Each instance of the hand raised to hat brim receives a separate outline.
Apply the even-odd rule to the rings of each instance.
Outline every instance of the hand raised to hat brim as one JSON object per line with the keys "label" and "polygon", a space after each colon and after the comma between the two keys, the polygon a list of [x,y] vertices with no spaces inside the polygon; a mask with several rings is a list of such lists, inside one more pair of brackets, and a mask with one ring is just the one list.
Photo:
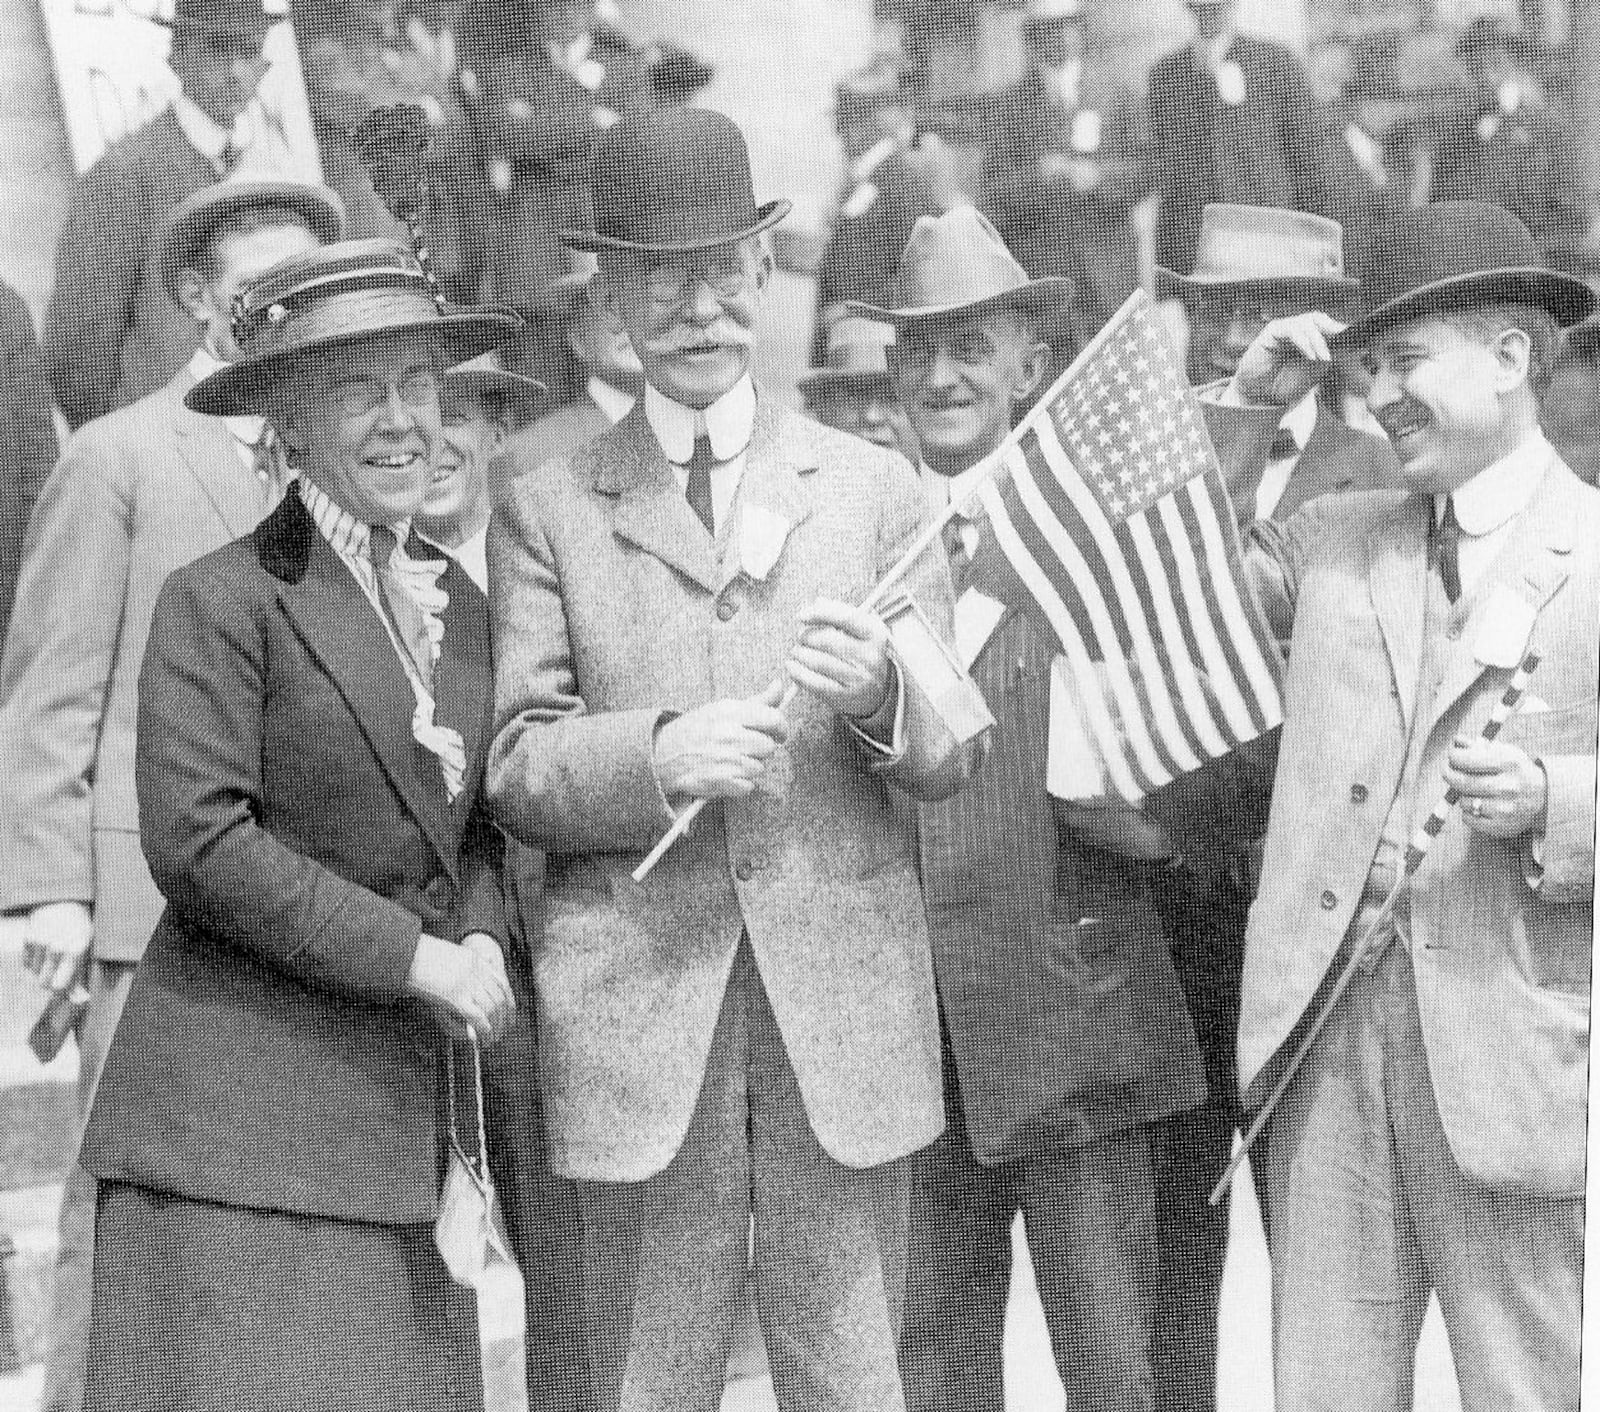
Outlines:
{"label": "hand raised to hat brim", "polygon": [[1234,390],[1243,401],[1251,405],[1285,407],[1297,405],[1329,373],[1333,363],[1330,342],[1346,325],[1325,313],[1314,311],[1268,321],[1241,358],[1233,378]]}

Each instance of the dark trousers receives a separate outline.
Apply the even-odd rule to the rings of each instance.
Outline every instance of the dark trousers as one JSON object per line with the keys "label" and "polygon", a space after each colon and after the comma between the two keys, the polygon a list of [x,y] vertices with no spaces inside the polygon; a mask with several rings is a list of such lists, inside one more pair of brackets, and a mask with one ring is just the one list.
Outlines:
{"label": "dark trousers", "polygon": [[1003,1412],[1003,1335],[1012,1264],[1013,1217],[1022,1212],[1037,1285],[1068,1412],[1148,1412],[1154,1405],[1148,1319],[1155,1268],[1151,1128],[1140,1127],[992,1167],[977,1162],[969,1143],[955,1073],[946,1049],[947,1132],[914,1160],[906,1297],[900,1359],[908,1412]]}

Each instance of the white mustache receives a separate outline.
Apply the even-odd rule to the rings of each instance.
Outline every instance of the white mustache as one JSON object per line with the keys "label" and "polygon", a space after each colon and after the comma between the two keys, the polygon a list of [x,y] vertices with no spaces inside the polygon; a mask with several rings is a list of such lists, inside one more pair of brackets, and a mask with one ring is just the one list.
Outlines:
{"label": "white mustache", "polygon": [[745,348],[753,345],[753,337],[749,332],[735,327],[726,329],[715,328],[691,333],[673,334],[650,342],[651,352],[658,354],[670,354],[710,344],[716,344],[730,348]]}

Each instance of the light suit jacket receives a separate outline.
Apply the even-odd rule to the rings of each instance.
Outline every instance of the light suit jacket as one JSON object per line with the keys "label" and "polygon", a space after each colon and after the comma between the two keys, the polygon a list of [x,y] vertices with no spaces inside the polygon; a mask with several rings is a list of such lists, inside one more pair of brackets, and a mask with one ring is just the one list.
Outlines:
{"label": "light suit jacket", "polygon": [[[1390,491],[1324,498],[1267,534],[1250,567],[1270,615],[1292,630],[1283,732],[1258,899],[1250,916],[1238,1056],[1247,1104],[1259,1104],[1275,1079],[1289,1035],[1306,1010],[1351,924],[1402,767],[1408,728],[1425,732],[1417,824],[1443,792],[1443,760],[1454,737],[1476,737],[1526,649],[1542,653],[1527,703],[1501,735],[1543,763],[1549,780],[1548,826],[1536,862],[1526,841],[1504,842],[1477,835],[1452,815],[1413,881],[1409,939],[1424,1041],[1443,1126],[1460,1168],[1486,1185],[1550,1193],[1580,1193],[1584,1172],[1594,854],[1597,679],[1600,675],[1600,498],[1555,458],[1492,568],[1453,609],[1432,708],[1417,720],[1430,510],[1428,498]],[[1527,636],[1496,629],[1509,615],[1531,625]]]}
{"label": "light suit jacket", "polygon": [[[879,759],[814,698],[801,694],[790,714],[791,734],[751,797],[710,808],[642,885],[629,872],[673,820],[653,774],[653,733],[668,713],[761,691],[781,672],[801,610],[821,594],[859,603],[926,521],[925,499],[903,460],[790,413],[762,394],[734,512],[757,505],[794,526],[764,580],[740,571],[737,544],[719,565],[714,543],[689,507],[639,407],[596,442],[510,483],[489,535],[489,564],[498,681],[486,787],[503,828],[547,855],[546,931],[535,962],[542,1073],[554,1166],[567,1176],[637,1182],[665,1168],[686,1135],[740,933],[747,932],[818,1139],[837,1160],[859,1168],[902,1157],[931,1141],[943,1126],[937,1017],[927,927],[914,861],[911,809],[898,807],[891,785],[923,797],[944,797],[962,784],[972,761],[908,680],[900,708],[901,751]],[[908,582],[934,623],[948,638],[952,597],[947,563],[937,549],[922,557]]]}
{"label": "light suit jacket", "polygon": [[266,491],[240,458],[224,422],[189,411],[181,402],[194,380],[185,369],[164,388],[83,428],[72,438],[37,502],[27,537],[14,612],[0,667],[0,910],[17,910],[55,901],[82,901],[95,909],[94,955],[118,963],[138,960],[161,912],[161,900],[140,852],[134,766],[138,679],[156,597],[169,573],[254,528],[266,509]]}

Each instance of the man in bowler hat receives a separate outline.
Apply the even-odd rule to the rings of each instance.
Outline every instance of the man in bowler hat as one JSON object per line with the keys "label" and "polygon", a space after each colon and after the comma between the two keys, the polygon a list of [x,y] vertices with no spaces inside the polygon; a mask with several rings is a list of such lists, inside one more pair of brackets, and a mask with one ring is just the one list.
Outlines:
{"label": "man in bowler hat", "polygon": [[[579,1182],[592,1371],[600,1409],[715,1409],[751,1273],[781,1409],[901,1408],[895,1350],[904,1273],[909,1157],[942,1128],[937,1023],[927,931],[901,795],[945,797],[963,784],[973,760],[891,652],[884,622],[858,605],[927,522],[926,504],[904,459],[791,414],[752,382],[749,365],[773,261],[763,233],[786,214],[788,202],[755,203],[743,135],[727,117],[703,109],[626,115],[602,136],[593,169],[593,229],[564,232],[568,244],[599,251],[596,297],[622,321],[645,368],[645,394],[621,423],[587,446],[513,482],[490,531],[489,560],[498,682],[488,787],[503,828],[547,855],[546,929],[535,967],[541,1074],[554,1168]],[[949,644],[949,570],[935,546],[903,580],[932,630]],[[709,807],[644,882],[630,874],[680,811],[700,799]]]}
{"label": "man in bowler hat", "polygon": [[[1196,1103],[1203,1094],[1197,1048],[1149,892],[1153,866],[1115,823],[1139,825],[1136,810],[1095,809],[1099,831],[1086,837],[1083,812],[1063,810],[1047,791],[1052,697],[1067,688],[1054,672],[1055,651],[1026,617],[988,596],[978,561],[990,532],[982,513],[959,510],[947,538],[957,586],[958,650],[998,722],[984,770],[959,797],[919,808],[920,865],[940,1000],[947,1131],[917,1162],[901,1366],[911,1412],[1002,1412],[1002,1366],[1014,1217],[1023,1212],[1046,1324],[1069,1408],[1145,1412],[1153,1405],[1149,1323],[1155,1271],[1153,1172],[1159,1120]],[[895,326],[890,356],[895,382],[923,451],[925,492],[935,505],[964,504],[1047,372],[1051,344],[1069,313],[1074,286],[1059,278],[1029,279],[983,216],[967,206],[918,223],[901,261],[894,308],[853,306],[856,312]]]}
{"label": "man in bowler hat", "polygon": [[[257,417],[218,421],[191,411],[182,401],[198,381],[235,356],[232,301],[245,284],[279,261],[339,237],[344,217],[337,197],[325,188],[279,183],[219,183],[203,188],[176,209],[157,242],[153,264],[163,297],[186,309],[202,345],[166,386],[82,429],[71,440],[42,492],[29,527],[12,625],[0,669],[0,907],[26,916],[27,961],[48,991],[62,996],[80,984],[89,998],[79,1031],[79,1110],[86,1113],[134,972],[160,914],[161,900],[140,850],[134,768],[137,686],[156,597],[170,571],[253,529],[282,491],[282,467]],[[94,1239],[95,1182],[75,1163],[63,1191],[51,1345],[43,1409],[58,1412],[80,1407]]]}
{"label": "man in bowler hat", "polygon": [[[1248,933],[1238,1047],[1245,1108],[1260,1107],[1313,1009],[1381,914],[1414,835],[1449,787],[1460,793],[1389,922],[1382,926],[1271,1118],[1266,1166],[1271,1210],[1276,1401],[1281,1410],[1410,1408],[1415,1347],[1430,1295],[1438,1295],[1466,1411],[1577,1408],[1594,857],[1597,680],[1600,676],[1600,495],[1575,477],[1538,430],[1539,403],[1559,328],[1582,321],[1596,301],[1586,284],[1543,267],[1530,232],[1499,207],[1450,202],[1412,211],[1396,223],[1390,256],[1366,281],[1371,312],[1347,327],[1319,312],[1270,322],[1241,360],[1230,391],[1242,406],[1214,424],[1223,455],[1242,458],[1327,371],[1336,348],[1358,348],[1371,378],[1368,403],[1395,447],[1404,488],[1321,498],[1283,524],[1258,524],[1248,566],[1268,613],[1291,639],[1282,737],[1260,887]],[[1518,711],[1495,741],[1482,740],[1484,722],[1528,653],[1541,657]]]}

